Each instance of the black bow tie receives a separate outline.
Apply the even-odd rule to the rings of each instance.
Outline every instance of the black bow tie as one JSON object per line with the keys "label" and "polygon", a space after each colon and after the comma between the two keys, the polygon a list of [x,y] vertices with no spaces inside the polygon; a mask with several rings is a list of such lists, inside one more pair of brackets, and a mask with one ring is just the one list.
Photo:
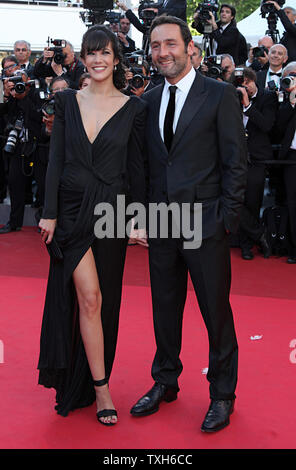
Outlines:
{"label": "black bow tie", "polygon": [[282,73],[280,73],[270,72],[269,75],[271,76],[275,75],[279,77],[283,76],[282,75]]}

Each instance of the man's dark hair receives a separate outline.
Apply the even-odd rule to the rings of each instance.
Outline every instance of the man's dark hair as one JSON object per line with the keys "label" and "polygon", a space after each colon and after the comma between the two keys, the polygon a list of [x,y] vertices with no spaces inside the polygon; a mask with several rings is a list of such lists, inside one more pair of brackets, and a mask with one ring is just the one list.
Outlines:
{"label": "man's dark hair", "polygon": [[185,22],[179,18],[176,17],[163,14],[164,15],[157,16],[153,21],[150,28],[150,37],[151,39],[151,34],[154,29],[159,26],[165,24],[175,24],[179,26],[181,34],[185,44],[187,50],[188,43],[192,40],[192,36],[188,26],[186,22]]}
{"label": "man's dark hair", "polygon": [[236,10],[234,6],[224,3],[225,4],[222,4],[220,8],[220,13],[223,7],[228,8],[231,10],[231,13],[234,18],[235,18],[236,14]]}
{"label": "man's dark hair", "polygon": [[7,55],[9,56],[5,56],[2,60],[1,65],[2,69],[5,68],[5,62],[7,61],[14,62],[17,66],[18,62],[15,56],[13,55]]}
{"label": "man's dark hair", "polygon": [[[248,67],[243,67],[243,78],[244,80],[247,79],[251,81],[257,82],[257,76],[256,72],[252,69]],[[230,82],[233,83],[235,82],[236,74],[235,76],[235,71],[233,71],[230,78]]]}
{"label": "man's dark hair", "polygon": [[66,77],[62,76],[57,76],[53,78],[50,84],[50,91],[52,91],[53,87],[53,86],[56,82],[63,81],[67,83],[68,87],[70,86],[69,80]]}
{"label": "man's dark hair", "polygon": [[244,67],[243,71],[243,75],[244,79],[247,79],[256,82],[257,80],[257,76],[256,72],[252,69],[248,67]]}

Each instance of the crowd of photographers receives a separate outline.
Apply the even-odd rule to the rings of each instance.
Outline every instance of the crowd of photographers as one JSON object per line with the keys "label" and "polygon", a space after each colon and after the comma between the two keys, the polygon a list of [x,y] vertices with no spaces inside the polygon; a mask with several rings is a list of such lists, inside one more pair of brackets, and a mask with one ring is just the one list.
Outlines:
{"label": "crowd of photographers", "polygon": [[[287,263],[296,263],[296,134],[295,130],[296,76],[296,11],[281,1],[261,0],[261,15],[267,18],[268,29],[259,40],[257,47],[251,47],[236,27],[236,9],[228,4],[218,5],[217,0],[202,0],[197,6],[192,26],[201,36],[202,42],[196,43],[191,65],[199,72],[213,79],[231,83],[237,89],[248,146],[248,179],[239,232],[231,241],[235,246],[240,246],[243,259],[250,260],[254,257],[253,247],[257,246],[265,258],[272,254],[287,255]],[[24,39],[14,43],[14,54],[2,59],[2,73],[3,101],[0,105],[0,127],[2,154],[0,161],[0,203],[9,193],[11,204],[10,218],[6,225],[0,229],[0,234],[20,230],[23,224],[25,205],[29,203],[42,210],[44,196],[44,188],[51,132],[54,118],[54,94],[68,87],[78,89],[88,85],[89,76],[82,63],[75,55],[72,45],[68,41],[54,40],[44,50],[42,55],[34,64],[30,63],[30,46]],[[126,66],[126,86],[121,92],[139,96],[162,81],[150,60],[149,51],[149,28],[155,15],[168,13],[186,20],[186,0],[166,0],[157,4],[144,0],[140,1],[139,18],[121,2],[116,2],[125,14],[110,12],[105,17],[121,43]],[[129,35],[131,23],[143,34],[142,49],[138,50]],[[267,183],[274,205],[265,209],[262,217],[262,207]],[[277,37],[277,20],[282,22],[285,31],[282,38]],[[34,200],[31,192],[34,186]]]}

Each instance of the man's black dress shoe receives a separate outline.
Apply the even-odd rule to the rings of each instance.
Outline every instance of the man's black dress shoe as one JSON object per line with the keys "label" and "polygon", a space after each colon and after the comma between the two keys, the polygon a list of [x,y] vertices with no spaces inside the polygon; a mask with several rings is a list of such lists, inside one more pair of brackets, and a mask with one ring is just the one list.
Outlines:
{"label": "man's black dress shoe", "polygon": [[141,398],[138,401],[132,408],[130,412],[133,416],[146,416],[157,412],[159,408],[159,404],[163,401],[169,402],[173,401],[177,399],[177,390],[168,387],[160,383],[156,382],[152,388]]}
{"label": "man's black dress shoe", "polygon": [[246,260],[252,260],[254,257],[253,253],[250,249],[246,248],[242,248],[241,253],[242,258]]}
{"label": "man's black dress shoe", "polygon": [[9,232],[16,231],[20,231],[21,229],[21,227],[14,227],[9,224],[11,223],[7,223],[6,225],[1,228],[0,229],[0,234],[11,233]]}
{"label": "man's black dress shoe", "polygon": [[201,428],[202,432],[209,432],[207,433],[215,432],[224,428],[229,424],[229,415],[233,412],[234,408],[234,400],[212,400],[209,409],[203,422]]}
{"label": "man's black dress shoe", "polygon": [[290,256],[289,258],[288,256],[287,263],[290,264],[296,264],[296,257],[292,256]]}

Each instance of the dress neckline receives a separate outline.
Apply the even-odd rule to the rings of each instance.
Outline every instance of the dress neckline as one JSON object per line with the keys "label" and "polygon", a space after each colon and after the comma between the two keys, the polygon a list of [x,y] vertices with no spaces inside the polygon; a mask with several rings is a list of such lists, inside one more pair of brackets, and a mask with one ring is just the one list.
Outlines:
{"label": "dress neckline", "polygon": [[105,128],[113,119],[117,114],[125,108],[127,104],[131,101],[131,97],[129,97],[125,103],[106,121],[97,134],[94,140],[91,142],[86,132],[84,124],[82,118],[81,112],[77,98],[77,91],[76,89],[73,95],[77,108],[83,131],[84,134],[88,142],[91,146],[93,146]]}

